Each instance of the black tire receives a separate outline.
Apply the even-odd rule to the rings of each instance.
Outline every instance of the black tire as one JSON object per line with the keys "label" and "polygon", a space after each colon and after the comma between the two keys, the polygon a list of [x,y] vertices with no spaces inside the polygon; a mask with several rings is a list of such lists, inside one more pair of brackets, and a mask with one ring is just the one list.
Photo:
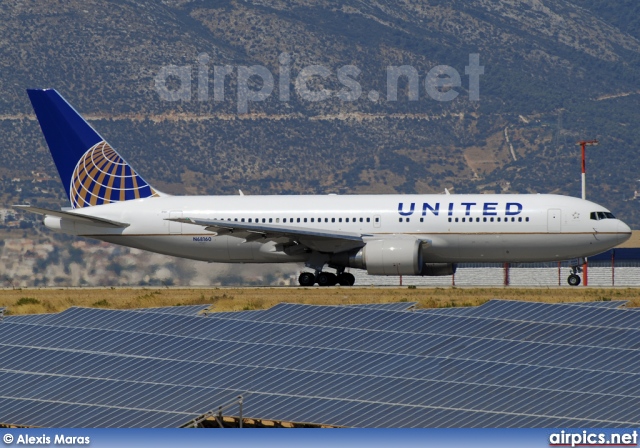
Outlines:
{"label": "black tire", "polygon": [[336,275],[331,273],[326,272],[322,272],[318,274],[317,279],[316,279],[319,286],[333,286],[337,284],[338,280]]}
{"label": "black tire", "polygon": [[354,275],[350,273],[348,273],[344,274],[348,277],[349,282],[349,286],[353,286],[355,284],[355,280],[356,280]]}
{"label": "black tire", "polygon": [[576,286],[580,285],[581,281],[581,279],[578,275],[574,274],[571,274],[568,278],[567,280],[568,284],[572,286]]}
{"label": "black tire", "polygon": [[350,273],[343,273],[337,276],[338,283],[342,286],[353,286],[355,282],[355,277]]}
{"label": "black tire", "polygon": [[299,277],[299,282],[300,286],[305,286],[305,287],[314,285],[316,281],[315,275],[313,273],[307,272],[302,272]]}

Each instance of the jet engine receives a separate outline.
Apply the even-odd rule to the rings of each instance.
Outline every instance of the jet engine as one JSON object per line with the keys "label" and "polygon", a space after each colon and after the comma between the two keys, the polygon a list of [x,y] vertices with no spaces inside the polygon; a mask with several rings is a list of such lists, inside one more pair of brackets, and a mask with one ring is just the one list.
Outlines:
{"label": "jet engine", "polygon": [[331,260],[332,264],[337,264],[347,267],[366,269],[369,275],[412,275],[439,276],[452,275],[456,269],[456,265],[449,263],[424,263],[422,256],[423,245],[427,244],[424,240],[413,238],[391,238],[368,241],[364,247],[353,251],[334,255]]}

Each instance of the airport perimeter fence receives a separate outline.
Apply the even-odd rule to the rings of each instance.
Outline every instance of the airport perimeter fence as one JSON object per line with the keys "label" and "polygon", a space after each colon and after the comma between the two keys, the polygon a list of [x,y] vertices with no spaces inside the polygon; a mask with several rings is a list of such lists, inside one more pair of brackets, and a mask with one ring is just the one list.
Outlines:
{"label": "airport perimeter fence", "polygon": [[[460,263],[454,276],[431,277],[402,276],[402,286],[414,285],[419,286],[502,286],[527,287],[568,286],[567,279],[571,272],[570,261],[544,263]],[[588,259],[588,285],[605,287],[618,286],[640,286],[640,249],[614,249]],[[356,277],[356,285],[363,285],[397,286],[401,283],[399,277],[369,276],[361,271],[351,271]]]}

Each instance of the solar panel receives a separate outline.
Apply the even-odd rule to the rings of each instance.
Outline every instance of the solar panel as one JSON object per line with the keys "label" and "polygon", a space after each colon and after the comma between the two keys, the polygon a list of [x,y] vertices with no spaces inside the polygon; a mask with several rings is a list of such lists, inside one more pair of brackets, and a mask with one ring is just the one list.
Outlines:
{"label": "solar panel", "polygon": [[436,313],[446,315],[471,315],[480,307],[473,307],[455,307],[433,308],[424,308],[414,309],[413,312],[418,313],[429,313],[431,314]]}
{"label": "solar panel", "polygon": [[[550,352],[569,351],[560,362],[567,365],[587,365],[587,358],[580,360],[581,355],[592,358],[611,347],[621,351],[619,356],[626,356],[627,362],[634,362],[634,358],[626,355],[624,349],[634,349],[640,344],[638,331],[601,328],[588,328],[553,324],[539,325],[462,316],[416,315],[404,312],[394,312],[336,307],[321,307],[290,304],[279,308],[283,312],[270,315],[269,322],[257,321],[258,325],[247,326],[241,321],[233,319],[217,319],[214,314],[206,320],[147,313],[135,313],[141,318],[135,318],[126,312],[102,309],[96,316],[96,309],[75,309],[73,313],[65,313],[55,325],[97,328],[203,337],[218,340],[269,341],[286,344],[292,338],[317,346],[349,348],[374,344],[378,347],[400,353],[422,352],[440,341],[447,341],[436,348],[442,351],[454,346],[456,351],[472,357],[485,356],[502,358],[511,353],[519,357],[533,350],[533,354],[540,355],[539,347],[545,348],[547,353],[542,356],[526,358],[533,363],[543,363]],[[606,362],[605,357],[590,364],[597,367]],[[363,330],[375,330],[374,334],[363,334]],[[341,316],[341,321],[336,320],[336,315]]]}
{"label": "solar panel", "polygon": [[[415,309],[414,312],[423,313],[435,313],[451,315],[474,315],[477,310],[481,309],[482,305],[478,306],[461,306],[455,307],[431,308]],[[567,302],[562,304],[565,305],[593,307],[606,308],[622,308],[629,302],[625,300],[617,301],[610,301],[575,302]]]}
{"label": "solar panel", "polygon": [[602,301],[580,302],[569,302],[563,303],[564,305],[587,306],[593,307],[612,308],[620,308],[625,306],[629,302],[625,300],[616,301],[612,300],[608,301]]}
{"label": "solar panel", "polygon": [[[58,401],[103,406],[113,406],[124,401],[123,409],[158,411],[161,406],[163,411],[184,412],[206,408],[207,403],[229,397],[209,385],[232,381],[234,386],[227,385],[224,390],[228,393],[231,387],[244,394],[274,394],[300,397],[319,396],[324,400],[338,401],[343,400],[383,404],[393,403],[397,407],[450,408],[452,402],[463,396],[467,402],[466,406],[473,412],[505,412],[512,403],[503,403],[496,397],[513,394],[520,387],[490,386],[473,384],[459,384],[449,381],[435,381],[401,380],[390,378],[376,378],[369,375],[344,375],[306,371],[293,372],[289,369],[257,369],[253,367],[242,369],[236,364],[226,371],[218,365],[207,369],[199,363],[172,362],[144,357],[129,359],[125,356],[103,355],[74,351],[13,348],[3,351],[3,356],[10,361],[5,370],[17,370],[24,367],[23,362],[29,360],[31,370],[38,366],[37,375],[31,374],[35,381],[25,381],[22,377],[20,387],[15,387],[9,374],[0,377],[0,381],[14,394],[30,399],[48,400],[53,393]],[[564,412],[572,419],[571,412],[580,412],[584,403],[599,402],[601,406],[611,401],[624,408],[636,405],[639,398],[588,393],[561,393],[557,391],[535,390],[535,396],[545,405],[552,400],[571,400],[574,405]],[[134,387],[119,388],[115,381],[132,381],[141,382]],[[293,413],[285,420],[318,422]],[[139,396],[145,397],[144,410],[130,401]],[[601,424],[625,424],[625,420],[600,420]],[[529,402],[530,413],[541,412]],[[346,423],[329,419],[326,423]],[[46,376],[53,370],[56,376]],[[55,382],[55,387],[50,385],[51,380]],[[452,421],[447,425],[456,426]]]}
{"label": "solar panel", "polygon": [[124,421],[113,409],[117,409],[141,425],[152,426],[152,415],[158,414],[159,425],[179,425],[241,393],[245,398],[245,417],[351,426],[636,426],[640,397],[640,362],[637,330],[462,316],[452,316],[340,306],[326,307],[284,304],[265,311],[202,317],[145,312],[74,308],[46,319],[46,324],[3,322],[0,327],[0,384],[10,384],[0,395],[0,422],[22,424],[37,407],[68,405],[59,409],[59,418],[45,423],[52,426],[77,418],[78,408],[95,417],[93,426],[114,426]]}
{"label": "solar panel", "polygon": [[[554,353],[563,353],[566,347],[547,347],[547,352],[516,361],[509,356],[513,352],[519,355],[519,351],[531,351],[539,346],[529,343],[514,346],[507,341],[484,341],[480,339],[465,340],[458,338],[453,340],[449,337],[433,337],[429,335],[416,336],[400,334],[379,336],[378,332],[369,334],[347,330],[303,329],[296,341],[302,349],[297,357],[290,354],[279,357],[292,364],[304,362],[323,362],[322,358],[312,357],[305,361],[304,356],[310,356],[305,348],[312,347],[321,348],[335,346],[344,350],[365,347],[370,344],[380,353],[403,353],[424,356],[427,352],[436,357],[446,356],[451,347],[463,357],[470,357],[480,360],[490,360],[495,359],[499,362],[521,362],[548,365],[546,358]],[[74,343],[64,342],[66,346],[73,349],[101,350],[109,351],[113,345],[118,346],[124,342],[108,333],[98,336],[87,334],[78,329],[74,331]],[[224,331],[220,333],[213,332],[208,335],[200,331],[198,337],[208,337],[218,342],[221,351],[236,359],[240,353],[254,362],[266,352],[272,353],[275,349],[271,346],[254,346],[254,350],[245,349],[240,352],[220,342],[224,339],[231,340],[243,340],[242,335]],[[210,356],[198,349],[197,341],[175,345],[165,338],[154,337],[155,347],[148,344],[146,334],[142,341],[140,356],[149,356],[151,350],[163,350],[170,353],[174,352],[182,359],[194,352],[197,356]],[[46,332],[31,332],[27,338],[21,334],[15,335],[5,332],[0,333],[1,340],[11,343],[15,342],[35,346],[46,344],[51,347],[52,341],[58,341],[68,330],[54,328]],[[617,367],[615,363],[607,364],[609,357],[605,357],[601,363],[585,363],[582,358],[585,349],[569,355],[564,355],[563,364],[570,367],[583,365],[594,370],[616,371]],[[286,338],[293,333],[290,326],[266,326],[262,323],[256,333],[274,335],[279,332],[281,336],[271,338],[272,344],[292,344]],[[593,350],[589,353],[602,357],[607,353]],[[386,366],[375,367],[374,373],[382,372]],[[461,352],[455,348],[468,346],[468,350]],[[157,325],[158,331],[165,331],[165,325]],[[625,368],[629,368],[632,357],[627,359]],[[116,319],[110,316],[104,320],[111,322]],[[378,362],[374,352],[372,364]],[[372,369],[365,362],[364,369]],[[130,328],[142,326],[135,323]],[[239,327],[239,333],[247,331]],[[623,356],[627,353],[622,351],[618,356]],[[380,341],[386,340],[386,344],[381,345]],[[99,313],[112,313],[107,310]],[[127,334],[123,340],[131,337]]]}
{"label": "solar panel", "polygon": [[360,304],[344,305],[342,306],[357,308],[361,308],[376,309],[394,311],[405,311],[415,307],[417,304],[417,302],[400,302],[396,303]]}
{"label": "solar panel", "polygon": [[[428,333],[436,335],[460,335],[499,339],[537,341],[550,343],[593,346],[634,347],[638,342],[638,333],[634,330],[609,327],[596,327],[586,328],[581,325],[570,325],[555,323],[536,323],[497,317],[459,316],[441,315],[437,313],[394,313],[390,316],[379,311],[338,307],[323,307],[288,304],[284,304],[275,312],[256,316],[256,320],[263,322],[293,323],[320,326],[324,325],[351,328],[361,328],[409,332]],[[590,311],[589,307],[568,307],[572,311],[576,309]],[[626,313],[622,310],[618,313]]]}
{"label": "solar panel", "polygon": [[39,323],[44,322],[51,316],[55,316],[55,314],[27,314],[25,315],[12,315],[4,316],[3,320],[9,322],[32,323]]}
{"label": "solar panel", "polygon": [[640,315],[626,312],[628,310],[596,307],[588,307],[563,304],[550,304],[544,303],[501,300],[494,299],[488,302],[477,310],[473,315],[479,317],[489,317],[510,318],[521,321],[556,323],[577,325],[632,329],[640,327]]}
{"label": "solar panel", "polygon": [[134,309],[133,311],[143,312],[162,313],[166,314],[189,315],[199,315],[202,311],[207,309],[211,307],[210,303],[203,305],[174,306],[163,307],[143,308]]}

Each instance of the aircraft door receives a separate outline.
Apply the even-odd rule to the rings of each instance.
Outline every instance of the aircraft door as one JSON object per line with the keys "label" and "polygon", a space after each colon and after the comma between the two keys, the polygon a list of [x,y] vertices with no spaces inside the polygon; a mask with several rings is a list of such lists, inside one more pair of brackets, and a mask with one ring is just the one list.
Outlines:
{"label": "aircraft door", "polygon": [[[182,232],[182,223],[173,221],[169,221],[169,233],[172,234],[181,234]],[[172,219],[178,218],[182,218],[182,211],[170,211],[169,214],[169,218]]]}
{"label": "aircraft door", "polygon": [[561,232],[561,209],[549,209],[548,212],[548,223],[547,221],[548,232],[553,233],[557,233]]}

